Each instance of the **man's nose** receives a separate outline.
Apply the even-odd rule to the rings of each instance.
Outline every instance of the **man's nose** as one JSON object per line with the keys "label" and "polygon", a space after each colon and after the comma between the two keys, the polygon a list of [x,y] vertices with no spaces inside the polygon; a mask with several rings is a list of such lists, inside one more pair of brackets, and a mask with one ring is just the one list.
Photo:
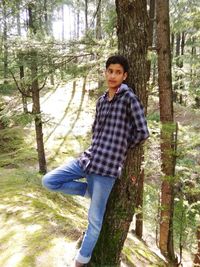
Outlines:
{"label": "man's nose", "polygon": [[113,72],[111,75],[112,78],[115,78],[116,77],[116,73]]}

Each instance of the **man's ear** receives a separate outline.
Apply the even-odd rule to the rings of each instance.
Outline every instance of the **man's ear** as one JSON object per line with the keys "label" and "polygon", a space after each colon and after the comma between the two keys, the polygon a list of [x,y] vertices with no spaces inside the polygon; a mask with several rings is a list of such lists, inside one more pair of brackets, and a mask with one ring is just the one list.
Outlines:
{"label": "man's ear", "polygon": [[127,71],[126,73],[125,71],[123,80],[127,80],[126,79],[128,75]]}

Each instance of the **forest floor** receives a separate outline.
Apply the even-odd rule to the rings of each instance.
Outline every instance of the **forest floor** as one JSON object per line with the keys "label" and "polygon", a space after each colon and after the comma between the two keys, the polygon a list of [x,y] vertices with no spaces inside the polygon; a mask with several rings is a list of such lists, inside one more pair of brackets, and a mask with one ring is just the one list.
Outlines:
{"label": "forest floor", "polygon": [[[32,125],[24,128],[24,134],[26,138],[26,142],[23,149],[19,150],[17,155],[4,155],[4,164],[6,156],[7,164],[0,168],[0,193],[1,197],[0,210],[0,267],[60,267],[73,266],[73,259],[77,251],[76,245],[78,239],[87,226],[87,212],[89,204],[89,200],[78,196],[71,197],[46,191],[41,185],[41,175],[38,174],[35,149],[32,145],[34,142],[34,127]],[[95,109],[95,101],[96,97],[91,97],[92,88],[96,86],[91,83],[84,85],[84,81],[79,81],[76,83],[68,83],[67,85],[59,86],[49,91],[42,93],[41,102],[42,111],[45,115],[44,133],[45,147],[48,165],[48,170],[58,166],[64,162],[78,156],[89,145],[91,136],[90,132]],[[122,266],[135,266],[139,267],[154,266],[167,266],[155,246],[152,245],[153,239],[146,228],[144,238],[149,246],[144,242],[137,239],[130,231],[123,252],[123,261]],[[179,109],[176,116],[180,120],[191,119],[185,108],[184,113]],[[190,255],[186,255],[187,260],[183,267],[192,267]]]}

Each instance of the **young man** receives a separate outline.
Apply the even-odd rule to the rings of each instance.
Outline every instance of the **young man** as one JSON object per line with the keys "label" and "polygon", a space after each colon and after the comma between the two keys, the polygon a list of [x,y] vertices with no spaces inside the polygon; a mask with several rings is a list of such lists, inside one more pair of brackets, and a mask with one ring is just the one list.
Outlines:
{"label": "young man", "polygon": [[[104,214],[108,198],[116,179],[120,176],[128,148],[133,148],[138,144],[149,136],[147,125],[142,106],[137,97],[129,87],[122,83],[126,80],[128,73],[128,62],[123,56],[117,55],[109,58],[106,63],[106,69],[105,76],[108,89],[106,93],[97,100],[96,113],[92,131],[93,135],[91,145],[79,158],[50,172],[43,177],[43,185],[50,190],[72,195],[89,196],[91,200],[88,216],[88,227],[85,233],[80,250],[79,250],[75,260],[75,266],[80,267],[89,262],[94,248],[100,233]],[[77,180],[86,177],[87,182],[81,182]]]}

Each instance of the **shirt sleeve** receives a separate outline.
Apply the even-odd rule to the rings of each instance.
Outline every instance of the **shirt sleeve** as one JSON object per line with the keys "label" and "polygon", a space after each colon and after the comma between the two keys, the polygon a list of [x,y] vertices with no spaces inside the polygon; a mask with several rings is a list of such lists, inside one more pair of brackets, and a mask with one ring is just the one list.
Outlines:
{"label": "shirt sleeve", "polygon": [[136,95],[132,95],[130,99],[130,114],[132,122],[132,126],[130,142],[129,148],[133,148],[140,143],[145,140],[149,137],[149,133],[147,125],[147,122],[144,113],[144,109],[142,105]]}
{"label": "shirt sleeve", "polygon": [[92,132],[94,135],[95,128],[97,121],[99,107],[100,101],[100,97],[97,101],[96,105],[96,109],[95,116],[92,126]]}

